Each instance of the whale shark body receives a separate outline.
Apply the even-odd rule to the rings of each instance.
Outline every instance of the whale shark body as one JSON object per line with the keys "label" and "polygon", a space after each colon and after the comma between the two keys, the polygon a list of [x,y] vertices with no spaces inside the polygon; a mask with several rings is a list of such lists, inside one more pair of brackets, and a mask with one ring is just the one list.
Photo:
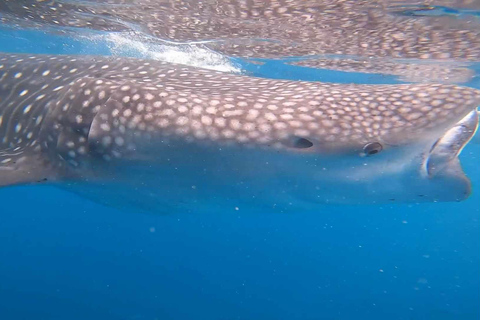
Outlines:
{"label": "whale shark body", "polygon": [[365,203],[459,201],[466,199],[471,191],[470,181],[462,171],[458,156],[464,146],[473,136],[478,125],[477,107],[480,103],[480,91],[471,88],[438,84],[367,85],[278,80],[231,74],[156,61],[114,57],[0,54],[0,185],[49,184],[68,189],[105,204],[157,212],[233,210],[247,206],[265,210],[284,212],[323,203],[361,204]]}
{"label": "whale shark body", "polygon": [[[371,0],[248,0],[213,0],[193,1],[163,0],[107,0],[85,1],[58,0],[52,1],[4,0],[0,3],[0,23],[22,29],[36,29],[44,32],[63,33],[75,38],[81,35],[81,40],[91,37],[97,39],[97,30],[114,37],[119,33],[122,38],[136,39],[142,43],[162,44],[186,46],[187,50],[197,48],[243,59],[247,58],[253,63],[263,63],[263,59],[276,59],[281,61],[288,56],[297,58],[286,63],[305,67],[392,75],[408,82],[467,83],[475,76],[469,65],[480,60],[480,21],[473,15],[480,4],[471,0],[445,0],[426,1]],[[115,42],[113,50],[118,50],[118,38],[111,39],[107,37],[107,42]],[[449,13],[449,9],[462,17]]]}

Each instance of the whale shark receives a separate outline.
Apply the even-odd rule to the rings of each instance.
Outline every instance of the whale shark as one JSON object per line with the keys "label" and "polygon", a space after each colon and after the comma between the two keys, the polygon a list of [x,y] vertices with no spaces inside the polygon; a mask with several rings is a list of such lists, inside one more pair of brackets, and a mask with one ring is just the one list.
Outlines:
{"label": "whale shark", "polygon": [[[113,43],[112,51],[123,45],[108,37],[121,37],[161,46],[198,49],[248,60],[254,64],[266,58],[283,61],[291,56],[301,60],[289,64],[312,68],[331,69],[339,71],[388,74],[407,82],[431,82],[456,84],[467,83],[475,76],[470,66],[480,60],[480,25],[473,9],[478,8],[478,3],[466,0],[413,1],[382,0],[378,1],[356,0],[291,0],[287,1],[269,0],[214,0],[200,1],[154,0],[111,0],[79,1],[61,0],[51,1],[5,0],[0,2],[0,22],[5,26],[23,29],[33,29],[56,34],[66,34],[81,41],[98,43],[98,37]],[[459,14],[452,14],[447,11],[453,11]]]}
{"label": "whale shark", "polygon": [[268,211],[285,212],[325,204],[370,204],[400,202],[462,201],[471,194],[471,182],[462,170],[458,155],[474,135],[478,125],[477,108],[480,104],[480,91],[472,88],[446,84],[392,84],[386,85],[344,84],[272,79],[227,73],[158,61],[121,57],[14,54],[1,53],[0,58],[0,186],[44,184],[63,188],[107,205],[161,212],[186,212],[238,210],[247,207]]}
{"label": "whale shark", "polygon": [[[279,58],[293,56],[326,55],[426,59],[479,61],[480,53],[479,21],[466,9],[462,20],[453,15],[444,14],[438,16],[425,14],[442,6],[460,8],[470,4],[472,8],[479,5],[470,0],[448,1],[428,1],[428,5],[421,1],[382,0],[378,1],[360,0],[330,0],[326,1],[308,0],[248,0],[212,0],[200,1],[154,0],[112,0],[78,1],[61,0],[49,1],[5,0],[0,3],[0,21],[24,28],[54,26],[56,31],[70,32],[60,27],[119,32],[124,31],[145,33],[161,39],[178,43],[197,43],[230,56],[265,58]],[[424,14],[411,14],[422,11]]]}

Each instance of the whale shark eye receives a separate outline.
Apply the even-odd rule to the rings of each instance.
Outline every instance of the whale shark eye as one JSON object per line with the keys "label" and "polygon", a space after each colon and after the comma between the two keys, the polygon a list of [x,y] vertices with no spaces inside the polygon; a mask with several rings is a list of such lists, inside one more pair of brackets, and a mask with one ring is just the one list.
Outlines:
{"label": "whale shark eye", "polygon": [[313,143],[309,140],[304,138],[298,137],[294,140],[293,145],[294,148],[303,149],[309,148],[313,146]]}
{"label": "whale shark eye", "polygon": [[369,143],[364,146],[363,150],[364,154],[368,156],[376,154],[382,151],[383,150],[383,146],[380,143],[376,142],[372,142],[374,143]]}

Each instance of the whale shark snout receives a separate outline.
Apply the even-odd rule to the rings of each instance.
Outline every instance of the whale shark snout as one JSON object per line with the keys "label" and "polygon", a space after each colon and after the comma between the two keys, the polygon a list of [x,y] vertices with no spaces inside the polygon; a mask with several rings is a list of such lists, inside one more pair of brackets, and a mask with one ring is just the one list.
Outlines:
{"label": "whale shark snout", "polygon": [[0,63],[0,186],[49,182],[112,205],[124,203],[150,210],[186,211],[237,206],[241,203],[253,204],[259,208],[298,208],[311,203],[379,203],[383,202],[458,201],[470,195],[470,183],[459,166],[458,155],[463,147],[472,137],[478,123],[471,115],[480,103],[480,92],[471,88],[443,84],[361,85],[278,80],[235,75],[155,61],[121,58],[1,54]]}

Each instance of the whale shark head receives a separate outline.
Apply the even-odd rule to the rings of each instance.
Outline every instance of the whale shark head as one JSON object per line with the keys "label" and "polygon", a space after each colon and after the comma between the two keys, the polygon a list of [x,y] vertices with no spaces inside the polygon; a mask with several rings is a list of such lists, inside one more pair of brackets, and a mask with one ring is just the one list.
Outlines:
{"label": "whale shark head", "polygon": [[251,204],[264,208],[296,208],[317,203],[358,203],[460,201],[468,197],[471,191],[470,182],[461,169],[458,157],[463,147],[473,136],[478,124],[476,108],[480,103],[480,91],[460,86],[435,84],[401,85],[359,85],[277,80],[235,75],[154,61],[122,58],[1,54],[0,62],[0,184],[4,186],[42,182],[53,183],[109,204],[125,201],[140,207],[191,211],[225,206],[236,207],[240,204]]}

